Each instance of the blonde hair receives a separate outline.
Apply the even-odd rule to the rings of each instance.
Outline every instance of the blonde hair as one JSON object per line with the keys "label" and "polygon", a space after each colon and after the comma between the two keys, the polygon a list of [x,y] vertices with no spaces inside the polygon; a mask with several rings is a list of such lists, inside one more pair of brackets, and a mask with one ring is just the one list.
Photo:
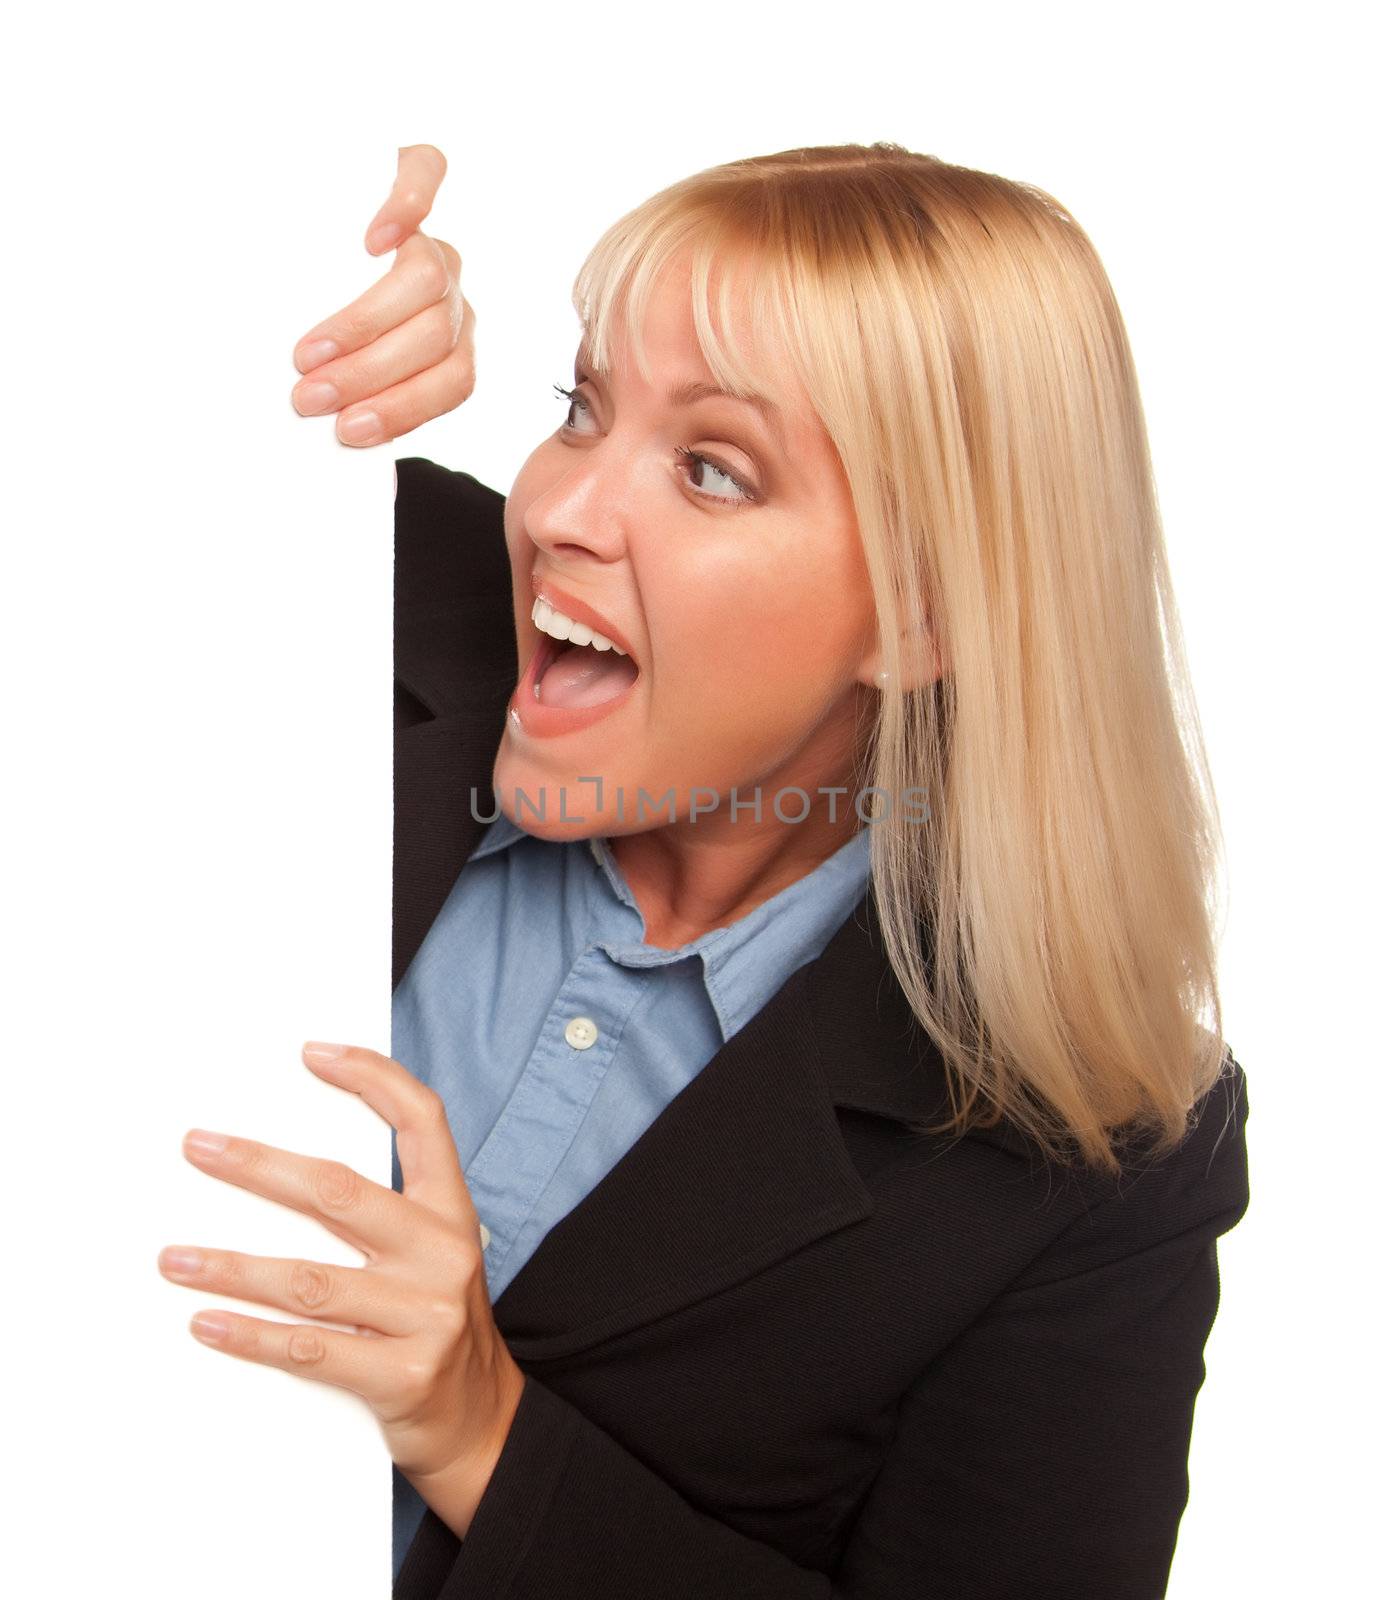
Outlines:
{"label": "blonde hair", "polygon": [[[1156,1157],[1178,1146],[1227,1061],[1217,987],[1213,892],[1223,842],[1165,552],[1134,361],[1111,285],[1075,218],[1042,189],[883,143],[788,150],[706,169],[657,193],[608,228],[581,267],[572,293],[591,359],[603,374],[619,314],[644,365],[639,334],[648,293],[665,263],[690,251],[694,326],[715,381],[739,394],[763,394],[762,354],[775,349],[792,368],[840,456],[856,513],[889,679],[863,750],[863,776],[891,796],[927,790],[928,824],[895,809],[871,830],[872,892],[891,964],[910,1006],[948,1066],[951,1118],[923,1131],[959,1133],[1006,1118],[1058,1160],[1072,1155],[1117,1174],[1116,1133],[1141,1134]],[[900,629],[918,615],[929,619],[944,675],[909,686]],[[742,301],[759,348],[743,352],[731,334],[731,270],[737,266],[749,298]]]}

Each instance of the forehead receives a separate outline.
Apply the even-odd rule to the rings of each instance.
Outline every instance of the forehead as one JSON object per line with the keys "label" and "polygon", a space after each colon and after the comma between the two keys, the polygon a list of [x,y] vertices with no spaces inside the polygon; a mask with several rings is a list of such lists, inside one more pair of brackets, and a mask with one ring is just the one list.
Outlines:
{"label": "forehead", "polygon": [[[691,254],[670,257],[653,277],[631,328],[630,305],[615,301],[605,334],[606,376],[619,385],[647,386],[665,395],[671,390],[706,385],[763,401],[775,410],[778,429],[789,446],[806,446],[825,432],[787,355],[757,312],[751,269],[744,262],[722,263],[707,284],[705,328],[698,325]],[[577,352],[578,362],[598,371],[589,329],[585,330]]]}

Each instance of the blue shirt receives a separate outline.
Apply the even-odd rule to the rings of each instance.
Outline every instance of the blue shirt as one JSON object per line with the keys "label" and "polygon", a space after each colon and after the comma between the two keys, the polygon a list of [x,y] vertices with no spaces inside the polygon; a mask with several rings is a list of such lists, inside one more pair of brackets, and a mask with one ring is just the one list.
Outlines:
{"label": "blue shirt", "polygon": [[[865,827],[820,865],[729,926],[712,930],[674,950],[644,944],[642,915],[605,840],[547,841],[528,835],[500,813],[476,846],[393,995],[391,1055],[441,1095],[471,1195],[488,1235],[483,1264],[492,1304],[525,1264],[550,1229],[590,1192],[719,1048],[758,1013],[796,969],[817,957],[866,891],[870,835]],[[397,1574],[426,1507],[418,1494],[393,1467],[393,1571]],[[392,1136],[392,1183],[399,1192],[403,1181]]]}

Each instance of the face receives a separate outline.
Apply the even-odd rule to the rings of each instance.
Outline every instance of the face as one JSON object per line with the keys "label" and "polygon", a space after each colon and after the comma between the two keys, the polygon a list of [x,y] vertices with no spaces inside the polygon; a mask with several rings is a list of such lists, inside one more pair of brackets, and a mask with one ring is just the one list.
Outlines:
{"label": "face", "polygon": [[[825,809],[818,785],[850,783],[857,723],[877,664],[873,605],[847,482],[831,441],[785,370],[763,370],[763,386],[779,403],[772,422],[754,405],[725,397],[683,398],[672,391],[714,381],[695,337],[686,264],[678,261],[654,287],[642,334],[651,372],[645,382],[628,347],[617,347],[608,382],[578,355],[573,396],[561,426],[528,456],[506,500],[505,525],[512,571],[520,675],[493,773],[501,807],[524,831],[547,838],[730,826],[755,814],[731,808],[731,790],[751,799],[757,785],[767,820],[779,788],[794,785]],[[545,635],[533,617],[538,594],[560,614]],[[585,644],[587,626],[620,646],[626,656]],[[784,816],[795,820],[803,802],[794,794],[781,801]],[[561,639],[568,618],[579,623],[580,646]]]}

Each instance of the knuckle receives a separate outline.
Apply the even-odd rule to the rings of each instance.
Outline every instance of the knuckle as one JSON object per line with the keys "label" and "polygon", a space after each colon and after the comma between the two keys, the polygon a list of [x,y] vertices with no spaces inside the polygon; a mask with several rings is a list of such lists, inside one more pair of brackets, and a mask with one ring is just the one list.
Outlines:
{"label": "knuckle", "polygon": [[207,1260],[206,1274],[209,1279],[228,1291],[233,1290],[243,1282],[244,1276],[240,1260],[230,1252],[209,1253]]}
{"label": "knuckle", "polygon": [[450,272],[438,252],[431,251],[422,253],[414,268],[415,286],[423,296],[427,296],[432,300],[442,299],[448,292],[452,284]]}
{"label": "knuckle", "polygon": [[476,382],[475,364],[471,355],[457,362],[457,378],[455,391],[460,401],[468,399],[474,391]]}
{"label": "knuckle", "polygon": [[226,1162],[244,1171],[251,1172],[257,1168],[261,1154],[260,1147],[252,1141],[239,1138],[231,1138],[228,1143],[223,1156]]}
{"label": "knuckle", "polygon": [[428,1299],[423,1308],[423,1321],[438,1335],[453,1343],[464,1328],[466,1320],[463,1306],[460,1300],[452,1296],[440,1295]]}
{"label": "knuckle", "polygon": [[323,1338],[316,1330],[308,1328],[295,1328],[289,1337],[287,1348],[290,1360],[298,1366],[313,1366],[321,1364],[325,1358],[326,1350]]}
{"label": "knuckle", "polygon": [[460,336],[442,364],[443,372],[448,375],[451,392],[458,395],[462,391],[466,394],[474,388],[476,365],[472,342],[468,337]]}
{"label": "knuckle", "polygon": [[440,361],[446,358],[456,346],[459,333],[458,322],[448,300],[439,300],[431,307],[430,326],[433,346]]}
{"label": "knuckle", "polygon": [[476,1231],[471,1237],[453,1236],[445,1247],[445,1258],[451,1281],[461,1291],[460,1300],[476,1278],[483,1275],[483,1260],[479,1236]]}
{"label": "knuckle", "polygon": [[344,1163],[336,1161],[325,1161],[317,1164],[314,1170],[313,1180],[316,1197],[327,1209],[340,1210],[353,1206],[360,1193],[360,1183],[356,1172]]}
{"label": "knuckle", "polygon": [[292,1269],[290,1277],[290,1291],[292,1299],[298,1307],[308,1311],[320,1310],[326,1306],[332,1296],[332,1284],[329,1274],[321,1265],[307,1262],[297,1262]]}
{"label": "knuckle", "polygon": [[241,1355],[255,1355],[260,1349],[260,1334],[255,1324],[244,1318],[237,1318],[232,1325],[227,1343]]}
{"label": "knuckle", "polygon": [[377,330],[373,312],[367,307],[346,310],[336,319],[330,336],[357,348],[372,338]]}
{"label": "knuckle", "polygon": [[429,1397],[435,1383],[436,1363],[426,1356],[413,1356],[404,1359],[399,1370],[400,1381],[404,1396],[410,1403],[419,1404]]}

